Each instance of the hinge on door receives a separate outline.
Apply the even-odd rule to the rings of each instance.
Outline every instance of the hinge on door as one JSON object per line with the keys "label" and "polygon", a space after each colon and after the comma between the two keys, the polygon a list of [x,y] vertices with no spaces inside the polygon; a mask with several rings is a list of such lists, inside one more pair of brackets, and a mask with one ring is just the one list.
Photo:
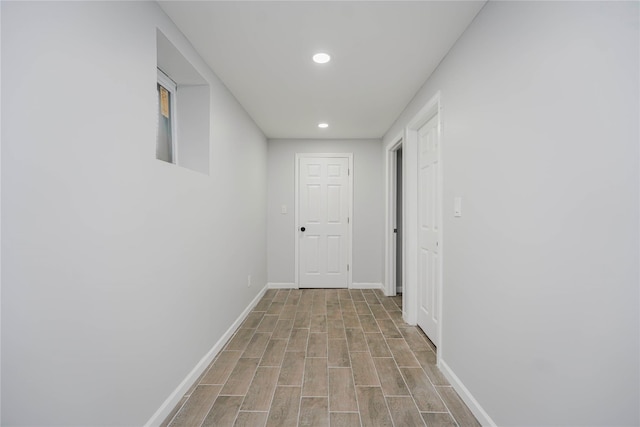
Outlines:
{"label": "hinge on door", "polygon": [[350,223],[350,219],[348,216],[347,221],[348,225]]}
{"label": "hinge on door", "polygon": [[350,267],[348,263],[347,267],[347,271],[349,271]]}
{"label": "hinge on door", "polygon": [[350,169],[348,169],[348,176],[350,176]]}

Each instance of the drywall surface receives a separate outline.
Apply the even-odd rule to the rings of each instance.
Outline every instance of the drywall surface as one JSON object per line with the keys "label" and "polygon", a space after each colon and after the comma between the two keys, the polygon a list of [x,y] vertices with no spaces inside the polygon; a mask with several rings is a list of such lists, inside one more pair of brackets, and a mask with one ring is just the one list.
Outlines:
{"label": "drywall surface", "polygon": [[[443,130],[444,202],[444,295],[441,357],[498,426],[585,425],[639,425],[639,231],[638,227],[639,129],[639,4],[635,2],[489,2],[383,139],[389,142],[437,92],[441,91]],[[453,218],[453,198],[462,196],[462,218]]]}
{"label": "drywall surface", "polygon": [[[2,2],[2,425],[54,426],[144,425],[266,284],[266,138],[154,2]],[[156,27],[161,30],[205,78],[210,87],[211,122],[209,176],[155,159],[156,116]],[[247,275],[252,274],[253,287],[247,288]]]}
{"label": "drywall surface", "polygon": [[[273,283],[295,283],[295,239],[297,235],[295,227],[295,153],[353,153],[353,251],[352,282],[357,283],[382,283],[383,229],[383,201],[384,189],[380,140],[268,140],[268,282]],[[287,214],[281,214],[282,205],[287,206]]]}

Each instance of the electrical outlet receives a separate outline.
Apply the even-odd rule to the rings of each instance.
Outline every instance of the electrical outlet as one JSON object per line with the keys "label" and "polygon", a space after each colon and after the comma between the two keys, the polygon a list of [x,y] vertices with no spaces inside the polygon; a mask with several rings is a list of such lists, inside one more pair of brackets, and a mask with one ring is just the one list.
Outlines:
{"label": "electrical outlet", "polygon": [[247,287],[250,287],[251,285],[251,275],[248,275],[247,283]]}

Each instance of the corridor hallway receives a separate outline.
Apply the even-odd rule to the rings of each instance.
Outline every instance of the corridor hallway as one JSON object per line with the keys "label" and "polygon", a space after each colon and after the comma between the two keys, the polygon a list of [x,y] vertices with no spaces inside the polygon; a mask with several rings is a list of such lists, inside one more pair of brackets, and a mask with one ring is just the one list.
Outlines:
{"label": "corridor hallway", "polygon": [[436,357],[433,346],[419,328],[403,323],[401,309],[402,297],[386,297],[378,290],[316,289],[292,290],[270,289],[263,297],[209,367],[163,423],[163,427],[236,426],[329,426],[333,427],[382,426],[408,427],[413,426],[480,426],[477,421],[435,365]]}

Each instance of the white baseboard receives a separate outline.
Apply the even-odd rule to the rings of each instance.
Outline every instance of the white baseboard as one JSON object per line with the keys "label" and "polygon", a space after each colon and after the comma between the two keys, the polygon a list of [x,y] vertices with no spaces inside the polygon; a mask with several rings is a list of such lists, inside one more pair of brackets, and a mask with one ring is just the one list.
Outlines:
{"label": "white baseboard", "polygon": [[146,423],[144,427],[153,427],[160,426],[162,423],[180,401],[190,388],[210,364],[252,310],[264,295],[267,289],[266,285],[251,302],[248,306],[222,336],[184,379]]}
{"label": "white baseboard", "polygon": [[477,419],[482,426],[496,427],[497,425],[482,407],[447,364],[440,358],[438,367],[446,378]]}
{"label": "white baseboard", "polygon": [[271,283],[267,283],[267,288],[270,289],[297,289],[297,286],[293,283],[275,283],[269,282]]}
{"label": "white baseboard", "polygon": [[383,284],[381,283],[375,283],[357,282],[353,282],[350,288],[351,289],[378,289],[383,290]]}

